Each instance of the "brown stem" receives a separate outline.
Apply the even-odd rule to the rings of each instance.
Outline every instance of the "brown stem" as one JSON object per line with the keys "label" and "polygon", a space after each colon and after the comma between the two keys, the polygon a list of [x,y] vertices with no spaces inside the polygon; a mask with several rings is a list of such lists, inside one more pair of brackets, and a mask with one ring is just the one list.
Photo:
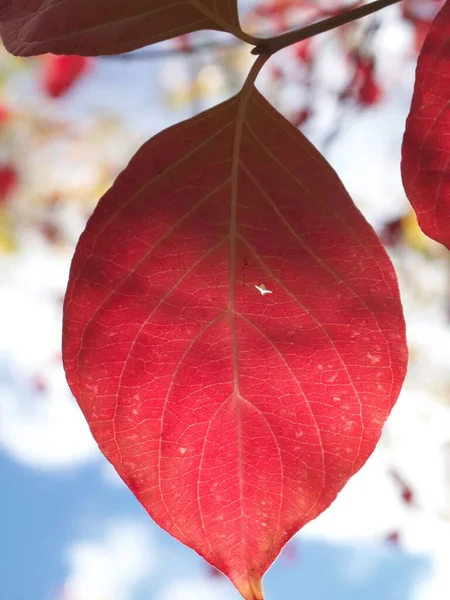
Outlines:
{"label": "brown stem", "polygon": [[377,0],[373,2],[351,10],[345,11],[337,15],[318,22],[311,25],[270,38],[258,45],[252,50],[252,54],[257,55],[266,54],[271,55],[284,48],[316,35],[333,29],[361,18],[400,1],[401,0]]}

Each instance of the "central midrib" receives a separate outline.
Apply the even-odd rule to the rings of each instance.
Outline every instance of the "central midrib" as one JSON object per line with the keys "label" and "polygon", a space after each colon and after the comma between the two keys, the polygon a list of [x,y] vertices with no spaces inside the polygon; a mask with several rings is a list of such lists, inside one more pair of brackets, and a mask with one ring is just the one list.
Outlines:
{"label": "central midrib", "polygon": [[240,99],[237,114],[231,166],[231,191],[230,214],[230,229],[229,238],[230,242],[229,267],[229,299],[228,308],[234,380],[234,396],[236,409],[239,486],[241,513],[241,536],[244,559],[247,565],[247,554],[244,541],[243,478],[242,425],[242,399],[239,386],[238,353],[236,334],[235,288],[236,280],[236,254],[237,232],[238,185],[240,161],[240,154],[246,111],[250,97],[254,89],[254,83],[260,70],[267,59],[260,56],[255,62],[240,93]]}

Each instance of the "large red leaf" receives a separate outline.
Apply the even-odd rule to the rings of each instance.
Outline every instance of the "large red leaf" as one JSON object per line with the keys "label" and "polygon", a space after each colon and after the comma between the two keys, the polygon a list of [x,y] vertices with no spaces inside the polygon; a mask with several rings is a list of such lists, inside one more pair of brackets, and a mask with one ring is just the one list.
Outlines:
{"label": "large red leaf", "polygon": [[237,8],[237,0],[179,0],[172,2],[165,0],[0,0],[0,32],[7,50],[16,55],[27,56],[51,52],[55,54],[102,55],[126,52],[157,42],[194,31],[205,29],[223,30],[232,32],[240,38],[253,41],[240,30]]}
{"label": "large red leaf", "polygon": [[410,113],[407,120],[402,149],[402,177],[406,193],[417,214],[419,224],[427,235],[450,248],[450,60],[450,2],[447,2],[436,17],[426,39],[418,60],[413,98]]}
{"label": "large red leaf", "polygon": [[165,131],[146,143],[100,202],[81,237],[73,261],[65,304],[63,348],[67,378],[101,449],[156,522],[230,577],[246,600],[261,600],[261,577],[293,534],[327,507],[349,478],[362,466],[374,448],[403,381],[407,357],[402,311],[394,271],[376,235],[355,207],[333,170],[302,134],[271,107],[249,81],[241,94],[205,113]]}

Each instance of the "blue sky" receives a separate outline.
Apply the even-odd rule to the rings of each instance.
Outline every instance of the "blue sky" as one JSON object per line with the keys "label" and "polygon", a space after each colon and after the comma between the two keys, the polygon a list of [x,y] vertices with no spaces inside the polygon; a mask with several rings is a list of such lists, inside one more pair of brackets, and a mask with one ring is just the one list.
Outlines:
{"label": "blue sky", "polygon": [[[2,565],[2,597],[6,600],[64,600],[58,594],[70,576],[68,550],[76,540],[94,540],[100,545],[104,542],[109,527],[116,523],[137,524],[149,541],[148,573],[144,567],[128,600],[160,600],[168,590],[197,582],[197,588],[214,589],[217,598],[238,599],[228,582],[208,579],[209,570],[197,555],[174,540],[152,523],[127,489],[105,480],[98,463],[61,474],[47,474],[19,465],[3,454],[0,458],[0,479],[4,484],[0,502],[0,523],[2,538],[0,561]],[[296,549],[294,558],[280,557],[265,579],[265,589],[268,600],[280,598],[295,598],[349,600],[364,598],[368,600],[409,600],[414,585],[427,569],[427,559],[407,555],[398,548],[382,542],[358,546],[313,541],[299,537],[292,542]],[[171,600],[184,600],[174,594]],[[110,600],[93,597],[85,600]]]}

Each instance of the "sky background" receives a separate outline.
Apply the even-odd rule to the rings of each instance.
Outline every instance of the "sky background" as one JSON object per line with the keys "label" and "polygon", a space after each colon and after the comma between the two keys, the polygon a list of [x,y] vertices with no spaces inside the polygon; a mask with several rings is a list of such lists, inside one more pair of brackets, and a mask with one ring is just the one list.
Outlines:
{"label": "sky background", "polygon": [[[183,547],[154,524],[97,449],[82,416],[67,387],[60,362],[61,304],[75,242],[102,189],[148,136],[226,97],[246,72],[246,57],[239,55],[225,74],[214,66],[211,55],[195,58],[192,65],[185,58],[134,60],[97,59],[81,82],[66,96],[56,101],[48,98],[42,88],[43,60],[34,59],[25,64],[2,55],[1,101],[13,108],[14,115],[0,139],[0,159],[16,161],[22,178],[9,214],[14,232],[14,250],[0,254],[0,600],[237,600],[239,596],[226,579],[216,574],[194,552]],[[450,581],[447,564],[450,553],[448,470],[450,419],[448,396],[450,390],[449,265],[448,254],[420,237],[390,250],[399,275],[408,326],[411,360],[407,384],[387,426],[381,444],[361,472],[355,476],[333,506],[294,538],[264,579],[266,599],[401,600],[447,600]],[[414,67],[413,32],[400,18],[398,6],[385,10],[374,44],[384,95],[380,102],[364,111],[354,106],[344,110],[336,101],[336,91],[347,75],[345,61],[338,59],[334,37],[326,35],[317,54],[315,116],[304,131],[325,152],[360,208],[377,229],[407,211],[399,173],[400,143],[411,95]],[[300,104],[306,91],[292,78],[291,84],[276,90],[262,74],[260,86],[285,114]],[[415,506],[406,506],[391,473],[394,468],[414,489]],[[50,244],[43,232],[43,214],[54,219],[63,240]],[[270,62],[293,71],[292,55],[287,51]],[[70,200],[50,209],[48,198],[56,193]],[[196,92],[187,91],[194,73],[203,83]],[[325,141],[337,122],[341,128],[330,144]]]}

